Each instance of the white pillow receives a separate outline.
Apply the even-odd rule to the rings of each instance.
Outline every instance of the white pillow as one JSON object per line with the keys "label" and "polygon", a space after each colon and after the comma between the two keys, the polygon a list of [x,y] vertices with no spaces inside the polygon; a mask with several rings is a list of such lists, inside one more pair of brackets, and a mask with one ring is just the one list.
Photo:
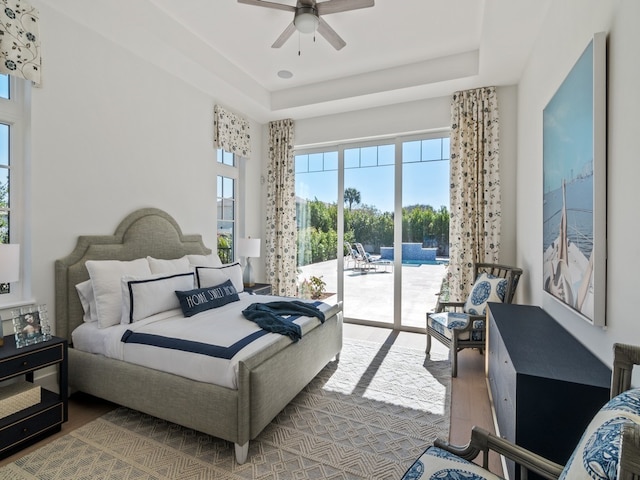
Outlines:
{"label": "white pillow", "polygon": [[158,259],[148,256],[146,257],[152,274],[173,273],[185,273],[191,271],[191,265],[189,260],[186,255],[177,259]]}
{"label": "white pillow", "polygon": [[503,303],[507,285],[507,279],[499,277],[483,272],[476,279],[474,285],[470,294],[464,305],[464,312],[469,314],[478,315],[484,315],[487,302],[494,302]]}
{"label": "white pillow", "polygon": [[211,287],[219,285],[227,280],[231,280],[238,294],[244,290],[242,269],[240,263],[236,262],[235,263],[227,264],[216,267],[203,267],[199,266],[195,267],[196,281],[199,288]]}
{"label": "white pillow", "polygon": [[149,264],[145,257],[131,261],[103,260],[105,261],[87,261],[86,266],[90,276],[96,303],[97,316],[99,328],[106,328],[120,323],[122,314],[122,304],[121,281],[122,276],[129,275],[147,276],[151,275]]}
{"label": "white pillow", "polygon": [[75,286],[84,312],[83,320],[86,322],[92,322],[97,321],[97,311],[93,289],[91,284],[91,280],[87,280],[80,283]]}
{"label": "white pillow", "polygon": [[199,266],[214,267],[218,267],[223,265],[218,255],[213,253],[208,255],[204,255],[188,254],[187,257],[191,266]]}
{"label": "white pillow", "polygon": [[121,283],[122,293],[122,309],[121,324],[127,324],[132,323],[164,311],[180,308],[180,302],[175,292],[194,289],[194,272],[184,273],[160,274],[142,277],[126,275],[122,277]]}

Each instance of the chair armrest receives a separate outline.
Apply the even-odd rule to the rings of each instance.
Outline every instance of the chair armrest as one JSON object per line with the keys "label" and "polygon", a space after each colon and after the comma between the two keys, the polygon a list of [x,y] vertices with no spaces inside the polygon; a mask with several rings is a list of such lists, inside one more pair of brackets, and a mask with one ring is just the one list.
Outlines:
{"label": "chair armrest", "polygon": [[564,467],[543,457],[502,438],[492,434],[481,428],[476,426],[472,429],[470,442],[465,446],[454,446],[445,441],[438,439],[434,442],[435,446],[439,447],[465,459],[471,461],[476,458],[482,451],[482,467],[488,470],[488,457],[489,451],[494,451],[499,454],[532,472],[536,473],[550,480],[556,480],[560,475]]}
{"label": "chair armrest", "polygon": [[438,303],[436,307],[436,311],[432,313],[440,313],[445,311],[449,311],[445,309],[451,308],[455,309],[458,308],[462,309],[464,306],[464,302],[442,302],[438,301]]}

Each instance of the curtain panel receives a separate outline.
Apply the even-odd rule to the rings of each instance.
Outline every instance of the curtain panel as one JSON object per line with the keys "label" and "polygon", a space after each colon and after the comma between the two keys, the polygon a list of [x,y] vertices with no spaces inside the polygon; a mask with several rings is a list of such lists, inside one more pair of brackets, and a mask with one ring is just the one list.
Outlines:
{"label": "curtain panel", "polygon": [[6,74],[32,81],[37,87],[41,82],[41,49],[39,33],[39,11],[24,1],[12,0],[0,0],[0,74]]}
{"label": "curtain panel", "polygon": [[478,262],[499,263],[501,221],[501,201],[499,167],[499,120],[496,87],[486,87],[454,93],[451,105],[450,172],[451,191],[450,204],[450,260],[448,278],[451,301],[465,301],[473,282],[473,264]]}
{"label": "curtain panel", "polygon": [[297,296],[297,232],[295,194],[294,143],[294,122],[290,119],[269,122],[269,162],[267,178],[266,235],[266,267],[268,282],[272,285],[273,295],[286,296]]}
{"label": "curtain panel", "polygon": [[244,118],[238,115],[228,111],[219,105],[214,105],[214,142],[215,146],[228,152],[236,154],[245,158],[249,158],[251,154],[250,131],[250,126],[248,121]]}

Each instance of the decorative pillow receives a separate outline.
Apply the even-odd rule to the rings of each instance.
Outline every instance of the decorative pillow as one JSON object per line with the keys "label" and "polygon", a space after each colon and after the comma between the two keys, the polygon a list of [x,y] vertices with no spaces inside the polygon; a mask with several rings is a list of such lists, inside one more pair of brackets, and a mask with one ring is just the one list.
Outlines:
{"label": "decorative pillow", "polygon": [[487,273],[480,273],[476,279],[471,292],[464,306],[464,312],[473,315],[484,315],[487,302],[503,302],[505,296],[507,285],[507,280]]}
{"label": "decorative pillow", "polygon": [[218,286],[197,289],[189,291],[177,291],[175,292],[185,317],[189,317],[204,311],[222,306],[240,299],[231,280],[227,280]]}
{"label": "decorative pillow", "polygon": [[558,480],[588,479],[613,480],[618,478],[620,448],[622,437],[622,426],[629,421],[640,425],[640,389],[636,388],[622,393],[611,400],[595,415],[585,431],[579,443],[566,464]]}
{"label": "decorative pillow", "polygon": [[193,289],[194,285],[194,275],[192,271],[188,273],[159,274],[144,277],[130,276],[126,275],[122,277],[121,283],[122,291],[122,309],[121,324],[127,324],[132,323],[164,311],[179,308],[180,304],[174,293],[177,290]]}
{"label": "decorative pillow", "polygon": [[146,257],[150,267],[152,274],[177,273],[185,273],[191,271],[190,261],[186,255],[176,259],[158,259],[148,256]]}
{"label": "decorative pillow", "polygon": [[221,284],[226,280],[231,280],[237,292],[241,292],[244,290],[242,268],[239,262],[227,264],[216,267],[195,267],[196,281],[199,288],[209,287]]}
{"label": "decorative pillow", "polygon": [[191,266],[198,266],[217,267],[223,265],[218,255],[213,253],[208,255],[201,255],[191,254],[187,255],[188,260]]}
{"label": "decorative pillow", "polygon": [[97,313],[96,306],[91,280],[87,280],[80,283],[75,286],[84,312],[83,320],[86,322],[90,322],[97,321]]}
{"label": "decorative pillow", "polygon": [[145,257],[131,261],[103,260],[105,261],[87,261],[86,266],[90,276],[96,302],[98,325],[100,329],[119,324],[121,320],[122,312],[122,304],[121,281],[122,276],[127,275],[147,276],[151,275],[149,264]]}

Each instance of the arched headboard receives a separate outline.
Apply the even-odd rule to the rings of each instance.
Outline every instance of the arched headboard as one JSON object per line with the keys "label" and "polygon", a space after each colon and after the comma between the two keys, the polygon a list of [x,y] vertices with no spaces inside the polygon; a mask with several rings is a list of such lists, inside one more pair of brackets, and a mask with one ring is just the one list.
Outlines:
{"label": "arched headboard", "polygon": [[76,290],[75,285],[88,279],[89,275],[85,265],[86,260],[121,260],[126,261],[149,256],[162,259],[179,258],[187,254],[208,254],[212,251],[203,244],[201,235],[184,235],[176,221],[168,214],[160,209],[144,208],[135,211],[127,216],[119,225],[113,235],[89,236],[80,236],[74,249],[69,255],[55,261],[55,295],[56,335],[71,341],[71,332],[83,322],[83,310]]}

